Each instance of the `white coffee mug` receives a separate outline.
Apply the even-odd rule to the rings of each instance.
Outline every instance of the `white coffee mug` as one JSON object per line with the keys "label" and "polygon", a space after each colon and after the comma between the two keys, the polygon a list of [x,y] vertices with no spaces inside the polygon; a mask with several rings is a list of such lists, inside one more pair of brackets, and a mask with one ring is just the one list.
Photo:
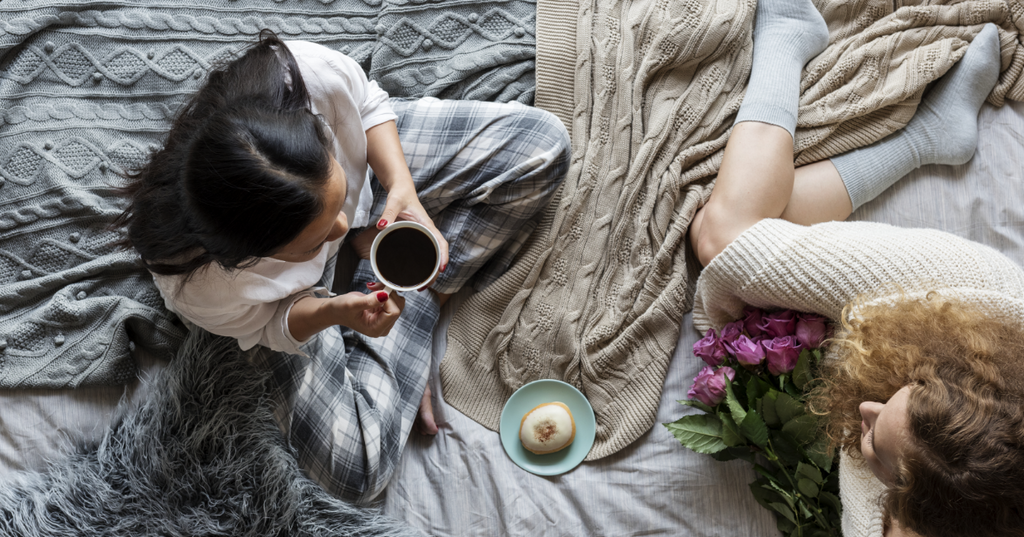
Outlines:
{"label": "white coffee mug", "polygon": [[[390,295],[392,291],[410,291],[417,290],[433,280],[440,268],[440,248],[437,239],[426,226],[412,221],[398,221],[389,225],[379,232],[372,243],[370,253],[370,259],[373,272],[380,282],[385,285],[384,292]],[[382,274],[378,266],[377,259],[378,248],[384,238],[393,232],[406,228],[413,228],[420,231],[429,238],[433,246],[435,255],[435,262],[429,276],[412,285],[401,286],[391,281]]]}

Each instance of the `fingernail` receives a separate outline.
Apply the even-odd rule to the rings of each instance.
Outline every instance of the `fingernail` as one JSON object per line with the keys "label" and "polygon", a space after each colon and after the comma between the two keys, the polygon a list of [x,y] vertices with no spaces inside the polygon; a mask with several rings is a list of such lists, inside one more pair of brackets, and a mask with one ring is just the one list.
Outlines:
{"label": "fingernail", "polygon": [[372,282],[367,282],[366,285],[368,287],[372,287],[376,285],[376,282],[370,281]]}
{"label": "fingernail", "polygon": [[388,299],[388,294],[385,292],[381,291],[376,294],[378,301],[383,303],[387,301]]}
{"label": "fingernail", "polygon": [[382,228],[387,226],[389,224],[388,223],[386,219],[382,219],[378,222],[377,227]]}

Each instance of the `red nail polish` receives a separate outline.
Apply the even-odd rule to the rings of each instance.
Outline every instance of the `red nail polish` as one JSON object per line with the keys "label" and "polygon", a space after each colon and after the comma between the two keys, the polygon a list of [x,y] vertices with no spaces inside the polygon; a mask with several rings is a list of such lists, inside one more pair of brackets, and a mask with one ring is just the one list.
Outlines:
{"label": "red nail polish", "polygon": [[447,266],[448,265],[445,265],[440,268],[440,272],[444,272]]}
{"label": "red nail polish", "polygon": [[370,281],[372,282],[367,282],[366,285],[367,287],[371,287],[376,285],[376,282]]}
{"label": "red nail polish", "polygon": [[389,224],[388,223],[386,219],[382,219],[378,222],[377,227],[382,228],[387,226]]}
{"label": "red nail polish", "polygon": [[388,299],[388,294],[385,292],[381,291],[376,294],[378,301],[383,303],[387,301]]}

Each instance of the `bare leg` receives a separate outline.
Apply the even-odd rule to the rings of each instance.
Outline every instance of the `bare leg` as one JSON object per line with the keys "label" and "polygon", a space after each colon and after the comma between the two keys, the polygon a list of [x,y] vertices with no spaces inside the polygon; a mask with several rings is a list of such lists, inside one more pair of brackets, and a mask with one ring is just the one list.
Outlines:
{"label": "bare leg", "polygon": [[[852,204],[844,184],[831,160],[827,160],[800,167],[795,170],[790,197],[780,215],[774,216],[788,221],[804,225],[812,225],[820,222],[845,220],[852,212]],[[733,239],[760,219],[745,218],[741,213],[725,214],[734,228],[727,235],[715,239],[716,243],[729,237]],[[697,212],[691,224],[690,231],[691,246],[699,253],[698,246],[707,209],[711,205],[710,200],[708,204]],[[706,244],[705,256],[711,256],[706,260],[701,257],[701,262],[706,265],[724,246],[711,248],[710,244]],[[713,200],[720,186],[717,182],[712,195]]]}
{"label": "bare leg", "polygon": [[796,169],[794,186],[790,200],[780,218],[797,224],[808,225],[829,221],[842,221],[849,217],[853,210],[849,194],[831,159],[810,164]]}
{"label": "bare leg", "polygon": [[431,391],[428,383],[423,394],[416,419],[413,426],[414,430],[423,435],[436,435],[438,431],[437,425],[434,420],[431,398]]}
{"label": "bare leg", "polygon": [[810,0],[761,0],[757,3],[753,39],[753,57],[750,77],[711,197],[690,229],[690,242],[701,263],[706,265],[741,233],[762,219],[780,217],[789,203],[794,189],[793,136],[796,126],[801,71],[808,60],[822,51],[828,44],[828,27]]}
{"label": "bare leg", "polygon": [[717,180],[708,203],[701,210],[700,224],[690,228],[691,244],[702,264],[706,265],[741,233],[762,219],[780,217],[790,201],[794,185],[793,140],[786,128],[759,122],[748,121],[737,124],[730,136]]}

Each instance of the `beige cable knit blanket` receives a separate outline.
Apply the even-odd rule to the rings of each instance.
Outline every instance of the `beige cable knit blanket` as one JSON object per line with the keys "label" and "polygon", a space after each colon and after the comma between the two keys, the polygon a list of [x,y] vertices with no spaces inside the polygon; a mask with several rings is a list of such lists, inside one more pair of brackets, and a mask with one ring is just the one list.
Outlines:
{"label": "beige cable knit blanket", "polygon": [[[652,426],[669,360],[676,344],[683,314],[691,309],[698,266],[684,239],[694,213],[708,197],[750,71],[754,0],[540,0],[538,4],[537,105],[555,113],[571,128],[573,160],[558,201],[554,203],[507,275],[470,299],[455,315],[441,372],[445,400],[481,424],[496,430],[504,402],[520,386],[538,378],[559,378],[574,385],[586,395],[597,413],[597,438],[587,460],[602,458],[628,445]],[[1024,8],[1020,1],[964,1],[935,5],[887,0],[816,0],[830,28],[830,46],[805,67],[795,145],[798,165],[815,161],[875,142],[907,124],[927,84],[943,75],[959,58],[985,22],[1000,25],[1003,58],[1001,79],[988,101],[999,106],[1005,99],[1024,100],[1024,51],[1019,34],[1024,28]]]}

